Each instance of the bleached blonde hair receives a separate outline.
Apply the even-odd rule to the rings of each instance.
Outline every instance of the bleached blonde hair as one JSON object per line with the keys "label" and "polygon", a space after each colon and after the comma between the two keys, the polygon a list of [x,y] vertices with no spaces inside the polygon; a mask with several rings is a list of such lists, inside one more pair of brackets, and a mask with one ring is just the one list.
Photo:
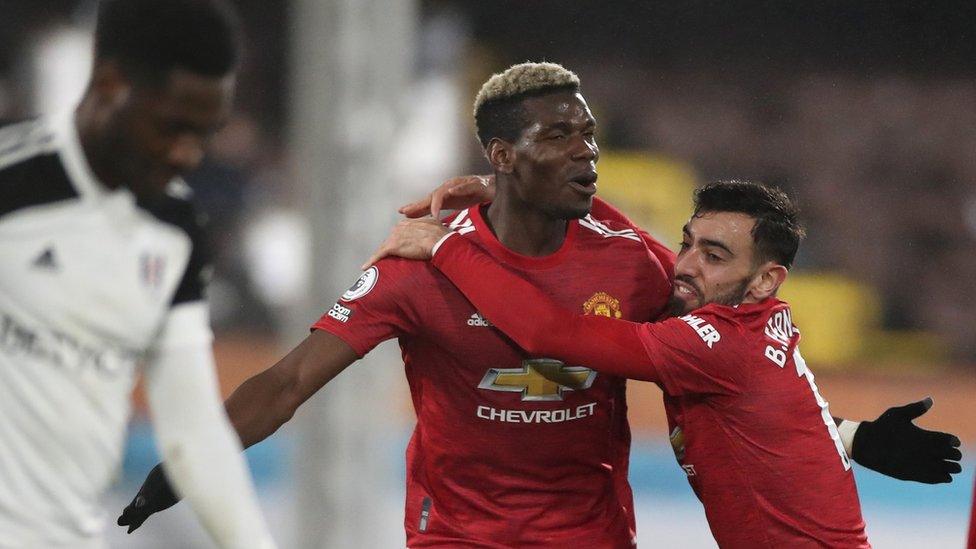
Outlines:
{"label": "bleached blonde hair", "polygon": [[556,63],[540,62],[526,62],[515,65],[500,73],[495,74],[486,81],[476,96],[474,111],[477,133],[482,145],[486,146],[491,138],[498,137],[508,140],[514,139],[519,133],[522,123],[518,100],[527,95],[563,89],[579,90],[580,80],[576,74]]}
{"label": "bleached blonde hair", "polygon": [[504,99],[552,88],[579,87],[580,81],[577,75],[559,64],[547,62],[526,62],[512,66],[502,72],[492,75],[482,86],[475,99],[474,108],[475,116],[486,102]]}

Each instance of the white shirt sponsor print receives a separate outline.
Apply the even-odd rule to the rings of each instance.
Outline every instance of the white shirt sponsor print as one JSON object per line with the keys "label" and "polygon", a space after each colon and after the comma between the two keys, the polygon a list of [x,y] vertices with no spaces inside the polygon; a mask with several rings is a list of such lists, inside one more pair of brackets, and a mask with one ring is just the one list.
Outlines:
{"label": "white shirt sponsor print", "polygon": [[594,415],[596,402],[571,408],[556,410],[510,410],[498,409],[487,406],[477,406],[477,416],[483,419],[508,423],[560,423],[580,419]]}
{"label": "white shirt sponsor print", "polygon": [[[563,401],[565,392],[582,391],[591,387],[597,375],[595,371],[584,367],[568,366],[557,360],[541,358],[523,360],[519,368],[489,368],[478,387],[483,390],[518,393],[522,402],[552,402]],[[476,411],[477,417],[490,421],[509,423],[559,423],[577,420],[594,415],[596,402],[557,410],[535,410],[499,409],[489,406],[478,406]]]}

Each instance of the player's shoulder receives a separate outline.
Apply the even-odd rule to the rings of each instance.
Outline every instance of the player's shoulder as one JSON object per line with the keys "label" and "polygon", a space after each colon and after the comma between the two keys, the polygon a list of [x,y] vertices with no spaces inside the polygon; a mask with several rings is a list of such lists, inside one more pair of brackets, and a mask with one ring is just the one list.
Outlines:
{"label": "player's shoulder", "polygon": [[455,231],[462,235],[468,235],[475,232],[476,228],[471,214],[472,210],[478,206],[473,207],[456,211],[441,220],[443,224],[453,231]]}
{"label": "player's shoulder", "polygon": [[644,246],[641,237],[632,226],[615,220],[599,219],[590,214],[578,220],[580,228],[580,236],[596,242],[629,246]]}
{"label": "player's shoulder", "polygon": [[28,208],[76,198],[79,194],[69,177],[57,149],[55,132],[45,120],[35,119],[0,127],[0,216]]}
{"label": "player's shoulder", "polygon": [[712,324],[718,332],[725,332],[745,342],[749,340],[760,339],[771,330],[779,330],[793,332],[791,311],[787,303],[775,298],[770,298],[762,302],[734,305],[724,305],[712,303],[681,317],[684,321],[693,324],[700,322],[706,322]]}
{"label": "player's shoulder", "polygon": [[634,228],[622,223],[611,220],[598,219],[590,215],[578,220],[577,243],[577,248],[588,254],[599,254],[613,258],[615,263],[624,262],[632,266],[643,265],[647,268],[652,268],[657,261],[652,251]]}
{"label": "player's shoulder", "polygon": [[426,261],[406,259],[399,257],[385,257],[367,268],[350,288],[343,294],[342,299],[348,300],[357,299],[376,289],[378,294],[394,295],[401,299],[412,299],[416,297],[422,297],[435,289],[438,285],[439,273]]}
{"label": "player's shoulder", "polygon": [[49,120],[42,118],[35,118],[21,121],[0,122],[0,162],[4,163],[16,160],[17,157],[51,151],[56,141],[56,132]]}
{"label": "player's shoulder", "polygon": [[387,256],[373,264],[371,267],[383,272],[388,273],[392,276],[414,276],[425,273],[432,273],[436,271],[428,261],[416,260],[393,256]]}

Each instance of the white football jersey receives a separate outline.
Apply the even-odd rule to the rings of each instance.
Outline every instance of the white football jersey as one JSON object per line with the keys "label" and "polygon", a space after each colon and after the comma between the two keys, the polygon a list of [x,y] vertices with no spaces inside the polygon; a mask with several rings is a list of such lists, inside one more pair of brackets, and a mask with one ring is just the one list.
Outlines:
{"label": "white football jersey", "polygon": [[[107,190],[93,175],[83,155],[72,115],[0,128],[0,548],[99,547],[105,522],[100,501],[119,471],[130,408],[130,396],[140,359],[151,350],[173,305],[202,302],[206,260],[196,219],[181,182],[174,181],[168,194],[150,202],[138,201],[128,189]],[[180,336],[196,340],[211,337],[205,321]]]}

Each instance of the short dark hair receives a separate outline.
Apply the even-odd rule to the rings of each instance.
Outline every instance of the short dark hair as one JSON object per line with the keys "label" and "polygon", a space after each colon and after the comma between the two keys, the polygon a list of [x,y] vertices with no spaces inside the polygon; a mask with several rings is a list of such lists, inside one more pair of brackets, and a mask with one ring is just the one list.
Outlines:
{"label": "short dark hair", "polygon": [[224,0],[102,0],[99,7],[95,35],[95,56],[97,60],[115,59],[130,77],[153,81],[162,80],[173,69],[180,68],[196,74],[214,77],[222,77],[236,70],[241,58],[241,25],[236,11]]}
{"label": "short dark hair", "polygon": [[477,135],[484,148],[492,138],[498,138],[510,142],[516,141],[525,127],[531,122],[524,117],[523,101],[528,98],[542,96],[560,92],[579,92],[579,85],[564,85],[564,86],[544,88],[494,100],[486,101],[477,111],[475,116]]}
{"label": "short dark hair", "polygon": [[774,261],[788,268],[792,266],[800,241],[805,237],[805,230],[799,220],[799,209],[786,193],[777,188],[750,181],[731,180],[712,182],[696,190],[694,194],[694,218],[710,212],[734,212],[746,214],[756,221],[751,233],[757,249],[756,262]]}

